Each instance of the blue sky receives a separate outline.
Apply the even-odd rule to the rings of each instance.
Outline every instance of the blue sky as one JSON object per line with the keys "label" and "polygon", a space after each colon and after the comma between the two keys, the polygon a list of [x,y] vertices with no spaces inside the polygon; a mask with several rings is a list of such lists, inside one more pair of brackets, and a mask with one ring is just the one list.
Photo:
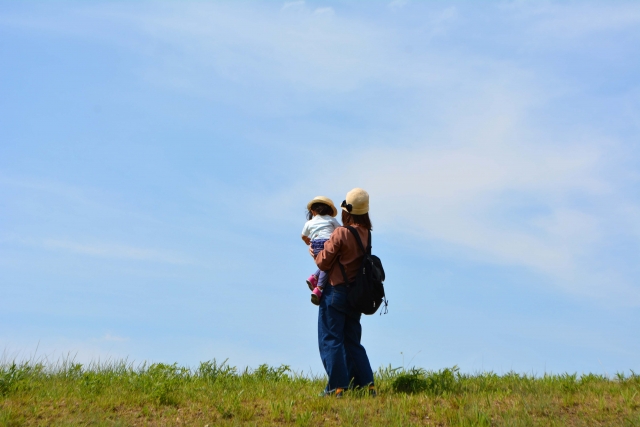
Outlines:
{"label": "blue sky", "polygon": [[177,362],[189,365],[215,358],[240,366],[288,364],[298,370],[322,372],[316,344],[316,307],[311,304],[304,279],[315,268],[300,237],[307,201],[320,193],[340,202],[353,186],[370,192],[375,250],[386,266],[389,315],[364,317],[364,342],[374,366],[412,364],[435,370],[456,364],[464,371],[597,372],[638,371],[640,308],[640,144],[640,5],[636,2],[395,2],[172,2],[2,2],[0,8],[0,339],[5,359],[73,355],[80,361],[119,359]]}

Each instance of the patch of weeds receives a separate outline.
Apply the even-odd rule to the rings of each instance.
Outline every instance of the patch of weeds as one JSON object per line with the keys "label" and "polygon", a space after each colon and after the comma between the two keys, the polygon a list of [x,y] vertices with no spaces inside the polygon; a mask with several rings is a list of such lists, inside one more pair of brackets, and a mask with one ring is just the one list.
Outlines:
{"label": "patch of weeds", "polygon": [[424,369],[415,367],[396,376],[392,383],[392,389],[396,392],[413,394],[411,393],[419,393],[427,390],[428,386],[428,382],[426,378],[427,373]]}
{"label": "patch of weeds", "polygon": [[381,382],[392,381],[401,373],[403,368],[399,367],[393,369],[391,365],[386,366],[388,367],[380,367],[376,373],[375,372],[375,377],[376,383]]}
{"label": "patch of weeds", "polygon": [[76,380],[82,377],[83,371],[83,365],[79,363],[70,363],[67,365],[63,366],[63,369],[61,373],[62,377],[73,380]]}
{"label": "patch of weeds", "polygon": [[500,375],[492,373],[461,374],[456,367],[440,370],[382,368],[377,371],[375,379],[378,390],[383,386],[385,391],[378,400],[361,399],[367,395],[366,389],[349,390],[342,400],[316,398],[317,392],[327,384],[324,376],[304,376],[291,371],[288,366],[273,367],[262,365],[256,369],[245,368],[239,373],[225,362],[205,361],[193,370],[165,364],[144,365],[135,368],[126,362],[80,365],[67,358],[62,363],[46,366],[19,362],[0,364],[0,427],[64,423],[103,426],[148,424],[161,425],[208,425],[299,425],[331,424],[403,426],[408,425],[448,425],[471,426],[494,425],[528,426],[539,425],[581,425],[587,421],[599,425],[640,426],[640,378],[634,373],[612,377],[590,374],[579,376],[567,374],[538,376],[512,372]]}
{"label": "patch of weeds", "polygon": [[40,364],[30,365],[27,363],[23,363],[19,365],[14,362],[9,366],[5,365],[0,366],[0,396],[7,396],[18,390],[27,388],[27,383],[42,374],[44,367]]}
{"label": "patch of weeds", "polygon": [[606,377],[602,375],[599,375],[590,373],[581,376],[579,382],[581,386],[590,384],[594,384],[601,383],[607,381]]}
{"label": "patch of weeds", "polygon": [[468,376],[462,376],[461,379],[464,379],[466,384],[465,390],[476,392],[495,392],[499,390],[501,381],[500,377],[496,374],[492,372],[485,373],[478,374],[475,378],[471,378]]}
{"label": "patch of weeds", "polygon": [[397,375],[392,384],[392,389],[397,392],[410,394],[424,392],[434,395],[441,395],[447,393],[455,393],[459,391],[459,368],[455,366],[452,368],[446,368],[436,372],[430,371],[426,371],[421,368],[412,368]]}
{"label": "patch of weeds", "polygon": [[561,384],[562,390],[573,395],[578,389],[577,373],[572,374],[565,373],[565,374],[560,375],[559,379]]}
{"label": "patch of weeds", "polygon": [[282,365],[279,367],[271,367],[267,364],[263,364],[253,371],[252,375],[257,379],[262,381],[273,382],[287,381],[292,378],[288,375],[291,370],[288,365]]}
{"label": "patch of weeds", "polygon": [[201,362],[199,367],[196,372],[196,376],[205,380],[209,383],[212,384],[219,380],[225,380],[237,376],[237,372],[236,367],[234,367],[227,365],[227,359],[220,364],[214,359],[211,361]]}
{"label": "patch of weeds", "polygon": [[96,395],[102,393],[106,386],[107,386],[108,380],[105,375],[99,372],[92,371],[84,372],[81,378],[81,384],[84,390],[85,391],[91,394],[95,394]]}
{"label": "patch of weeds", "polygon": [[138,373],[136,381],[141,389],[156,403],[162,405],[178,405],[177,392],[188,379],[190,373],[188,368],[178,367],[176,363],[171,365],[160,363],[150,365],[146,372],[144,369]]}
{"label": "patch of weeds", "polygon": [[451,368],[446,368],[436,372],[430,372],[427,377],[428,383],[427,392],[434,395],[441,395],[447,393],[457,393],[459,390],[459,368],[455,366]]}

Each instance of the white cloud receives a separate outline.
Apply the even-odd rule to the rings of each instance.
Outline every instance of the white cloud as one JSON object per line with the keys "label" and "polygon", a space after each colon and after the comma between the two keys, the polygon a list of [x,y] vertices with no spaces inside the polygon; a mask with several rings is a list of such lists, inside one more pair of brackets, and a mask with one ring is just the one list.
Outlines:
{"label": "white cloud", "polygon": [[[143,77],[156,84],[202,96],[214,96],[218,99],[225,94],[211,89],[211,77],[228,79],[234,83],[260,87],[262,91],[275,83],[291,85],[288,90],[311,92],[328,90],[341,92],[350,90],[379,73],[380,67],[367,67],[378,53],[370,43],[374,38],[377,45],[384,45],[387,35],[378,32],[366,23],[336,18],[332,7],[309,8],[304,2],[291,2],[276,11],[263,7],[238,9],[226,4],[189,4],[179,7],[146,8],[142,6],[86,6],[70,10],[66,15],[61,12],[50,23],[45,17],[26,20],[16,17],[5,17],[15,25],[19,25],[68,34],[78,34],[127,46],[153,61],[150,67],[141,71]],[[132,33],[108,33],[106,23],[115,21]],[[94,24],[75,25],[77,21]],[[177,53],[181,61],[175,61]]]}
{"label": "white cloud", "polygon": [[[601,259],[601,248],[611,244],[610,238],[618,232],[615,224],[629,222],[615,209],[625,200],[600,171],[608,168],[595,140],[588,144],[537,144],[513,135],[500,143],[475,138],[470,134],[464,142],[456,141],[453,148],[431,147],[426,141],[423,147],[398,149],[388,147],[354,151],[343,161],[336,162],[337,169],[343,171],[331,183],[331,188],[342,188],[346,185],[364,187],[372,196],[372,214],[379,229],[389,234],[398,233],[456,248],[456,256],[464,256],[490,263],[523,266],[549,277],[550,283],[572,294],[594,297],[611,303],[617,300],[632,305],[640,305],[640,289],[614,265],[609,265]],[[504,119],[484,115],[487,121]],[[532,132],[523,123],[522,133]],[[612,206],[611,211],[601,206]]]}
{"label": "white cloud", "polygon": [[[581,219],[581,231],[591,236],[594,226],[586,214],[560,208],[562,198],[572,191],[586,192],[599,191],[599,187],[593,180],[591,173],[596,161],[592,155],[566,150],[568,156],[563,160],[559,151],[533,153],[526,149],[503,147],[499,148],[486,146],[444,149],[373,150],[362,157],[362,166],[352,168],[353,173],[341,177],[341,181],[361,183],[379,198],[377,215],[384,223],[384,228],[398,228],[405,232],[460,245],[473,249],[497,262],[514,263],[531,266],[549,273],[558,273],[572,267],[571,249],[556,245],[553,239],[568,231],[558,229],[558,220],[573,216]],[[505,192],[541,200],[552,212],[533,219],[532,223],[503,223]],[[559,212],[553,212],[556,200],[560,200]],[[577,154],[583,158],[574,159]],[[380,171],[374,174],[369,171]]]}
{"label": "white cloud", "polygon": [[[459,247],[459,253],[488,262],[523,266],[547,275],[565,291],[599,297],[605,294],[625,295],[628,301],[640,302],[637,289],[621,280],[615,286],[601,279],[590,263],[610,231],[606,227],[612,215],[572,201],[574,197],[618,203],[614,185],[602,171],[611,168],[602,152],[611,150],[608,138],[592,132],[585,126],[560,132],[535,126],[531,112],[545,107],[567,88],[565,82],[548,82],[532,68],[526,68],[514,62],[475,55],[444,54],[429,50],[416,54],[405,54],[400,48],[407,39],[377,27],[337,18],[329,24],[307,15],[306,21],[284,21],[272,24],[259,20],[260,31],[231,37],[243,41],[244,56],[224,58],[228,67],[251,71],[248,80],[264,80],[272,85],[298,85],[304,91],[339,94],[376,84],[393,90],[411,88],[417,102],[403,111],[407,124],[387,135],[364,134],[351,139],[357,146],[352,155],[359,159],[356,165],[330,157],[341,173],[336,180],[322,184],[326,190],[345,191],[344,185],[370,188],[378,210],[375,214],[382,227]],[[425,31],[431,35],[443,33],[461,16],[457,6],[434,12]],[[526,27],[533,31],[552,15],[565,20],[565,11],[531,12],[524,6],[517,12],[530,14]],[[283,203],[308,190],[308,183],[297,184],[276,198]],[[270,52],[269,57],[261,57],[259,74],[246,62],[257,50]],[[422,124],[424,117],[438,115],[438,127],[434,130]],[[220,52],[220,46],[202,44],[203,51]],[[537,210],[536,214],[514,214],[512,210]],[[190,27],[179,36],[193,37]],[[397,207],[411,206],[407,214]],[[185,22],[195,18],[183,15]]]}
{"label": "white cloud", "polygon": [[[258,8],[242,11],[217,3],[132,13],[120,5],[110,17],[130,24],[143,40],[134,46],[155,60],[143,76],[157,84],[220,99],[225,94],[211,90],[212,77],[248,90],[255,98],[228,96],[242,108],[254,108],[255,114],[277,114],[280,105],[287,105],[297,114],[300,103],[313,110],[328,105],[341,112],[342,103],[364,109],[363,114],[375,114],[392,125],[371,130],[335,129],[335,139],[359,161],[337,160],[334,152],[325,155],[343,172],[330,182],[298,182],[278,194],[264,197],[285,204],[313,188],[341,193],[356,185],[371,190],[376,216],[384,227],[460,248],[461,253],[490,262],[524,266],[548,275],[568,291],[598,296],[611,290],[610,284],[600,279],[612,272],[605,267],[596,272],[592,265],[598,249],[611,233],[608,224],[630,217],[638,208],[607,174],[616,166],[602,153],[615,151],[608,136],[597,133],[589,123],[571,123],[564,129],[542,127],[534,112],[548,108],[574,82],[556,80],[536,67],[535,61],[519,63],[515,59],[447,48],[451,46],[426,44],[420,52],[406,53],[403,47],[414,42],[417,34],[338,16],[326,20],[317,15],[333,14],[333,8],[309,9],[304,2],[290,2],[275,12]],[[604,6],[517,2],[498,7],[492,22],[498,25],[519,25],[513,40],[531,39],[545,50],[587,34],[628,29],[640,21],[640,6],[633,4]],[[124,255],[141,259],[174,259],[170,256],[138,248],[125,248],[54,241],[52,247],[99,256]],[[457,20],[470,17],[461,5],[431,9],[421,34],[446,34]],[[181,54],[178,66],[162,52],[139,46],[167,45]],[[349,96],[369,90],[378,97],[357,105]],[[619,280],[618,289],[637,302],[637,289]],[[378,93],[405,94],[400,102]],[[388,7],[398,10],[407,2],[395,0]],[[592,207],[602,204],[614,206],[610,211]],[[311,148],[301,157],[322,154]],[[536,213],[518,214],[511,210],[532,210]]]}

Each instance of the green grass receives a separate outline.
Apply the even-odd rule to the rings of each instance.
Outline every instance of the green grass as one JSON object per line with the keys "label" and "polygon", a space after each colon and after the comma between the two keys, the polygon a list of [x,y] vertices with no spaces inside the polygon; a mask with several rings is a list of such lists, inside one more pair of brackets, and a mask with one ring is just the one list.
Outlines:
{"label": "green grass", "polygon": [[292,372],[287,366],[273,367],[262,365],[255,369],[239,370],[223,362],[204,362],[196,369],[164,364],[134,366],[126,362],[115,362],[83,366],[67,359],[50,366],[35,362],[0,364],[0,426],[44,425],[49,426],[90,425],[100,426],[191,425],[197,426],[272,425],[313,426],[317,425],[406,426],[414,425],[459,426],[640,426],[640,376],[619,374],[612,378],[590,374],[579,377],[575,374],[534,376],[511,373],[497,375],[493,373],[463,374],[455,367],[434,372],[418,368],[404,369],[383,368],[375,374],[379,397],[373,398],[361,390],[348,391],[343,399],[317,397],[324,386],[325,379]]}

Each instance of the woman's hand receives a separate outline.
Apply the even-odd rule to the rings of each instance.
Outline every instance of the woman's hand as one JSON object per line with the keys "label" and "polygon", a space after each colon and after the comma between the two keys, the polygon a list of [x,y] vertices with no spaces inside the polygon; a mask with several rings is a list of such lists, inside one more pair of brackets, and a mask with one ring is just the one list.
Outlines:
{"label": "woman's hand", "polygon": [[315,260],[315,255],[313,250],[311,246],[309,246],[309,252],[313,259],[314,258]]}

